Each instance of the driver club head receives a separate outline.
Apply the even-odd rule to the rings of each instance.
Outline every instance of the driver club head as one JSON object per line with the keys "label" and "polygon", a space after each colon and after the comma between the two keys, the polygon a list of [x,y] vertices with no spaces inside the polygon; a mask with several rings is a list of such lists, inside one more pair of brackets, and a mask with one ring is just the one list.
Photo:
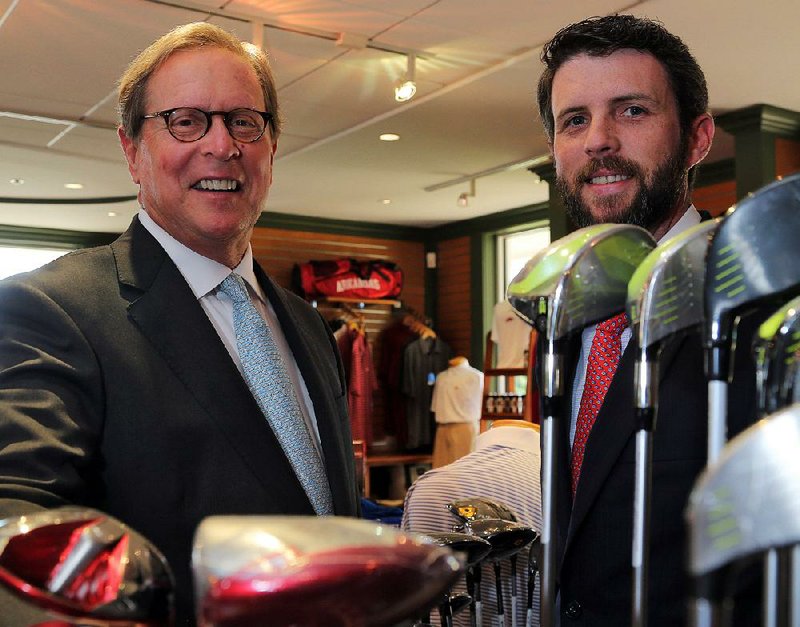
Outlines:
{"label": "driver club head", "polygon": [[800,296],[783,306],[760,325],[754,343],[754,352],[756,357],[759,403],[759,408],[762,414],[772,413],[798,400],[797,395],[800,391],[796,387],[800,358]]}
{"label": "driver club head", "polygon": [[207,627],[241,627],[263,624],[278,627],[301,625],[308,627],[359,627],[391,625],[420,615],[439,601],[462,572],[463,562],[450,551],[420,536],[368,521],[334,517],[278,516],[221,516],[204,519],[196,532],[192,559],[196,593],[198,624]]}
{"label": "driver club head", "polygon": [[114,518],[94,510],[74,506],[41,511],[0,521],[0,584],[36,614],[41,609],[43,622],[118,625],[170,625],[173,619],[174,580],[166,560],[156,547],[142,536]]}
{"label": "driver club head", "polygon": [[448,548],[454,552],[463,554],[467,566],[471,566],[479,562],[483,559],[490,553],[492,546],[488,541],[484,539],[471,534],[452,531],[454,532],[426,532],[421,534],[430,539],[435,544]]}
{"label": "driver club head", "polygon": [[533,257],[510,283],[507,290],[507,298],[521,317],[536,327],[546,340],[557,340],[571,332],[612,316],[624,309],[628,283],[634,271],[656,244],[651,235],[640,227],[616,224],[601,224],[580,229],[552,243]]}
{"label": "driver club head", "polygon": [[797,244],[800,233],[800,173],[770,184],[743,199],[730,211],[714,234],[707,256],[704,336],[707,376],[711,380],[728,381],[730,374],[730,354],[734,336],[736,317],[765,302],[784,302],[800,291],[800,248]]}
{"label": "driver club head", "polygon": [[686,516],[689,527],[689,570],[695,578],[707,577],[736,561],[770,549],[800,544],[800,501],[797,497],[797,486],[800,481],[800,405],[792,405],[758,422],[731,440],[715,463],[706,468],[696,482],[689,499]]}
{"label": "driver club head", "polygon": [[704,314],[706,266],[705,261],[710,241],[721,220],[720,218],[699,223],[661,244],[650,253],[635,270],[628,284],[626,309],[633,333],[642,349],[649,348],[682,330],[702,324]]}
{"label": "driver club head", "polygon": [[517,518],[513,511],[506,505],[497,501],[483,497],[471,497],[454,501],[448,504],[447,507],[451,514],[458,519],[461,523],[465,523],[479,519],[487,518],[507,520],[516,522]]}

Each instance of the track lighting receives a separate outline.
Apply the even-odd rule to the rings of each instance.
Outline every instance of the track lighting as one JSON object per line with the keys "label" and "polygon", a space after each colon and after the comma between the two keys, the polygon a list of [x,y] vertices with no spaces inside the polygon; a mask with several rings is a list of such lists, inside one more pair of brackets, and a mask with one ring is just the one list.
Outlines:
{"label": "track lighting", "polygon": [[470,179],[470,192],[462,192],[459,196],[457,202],[458,206],[463,207],[467,207],[469,203],[469,197],[475,197],[475,179]]}
{"label": "track lighting", "polygon": [[399,102],[405,102],[411,99],[416,94],[415,72],[416,58],[416,54],[407,54],[407,71],[405,77],[398,82],[394,90],[395,96],[395,100]]}

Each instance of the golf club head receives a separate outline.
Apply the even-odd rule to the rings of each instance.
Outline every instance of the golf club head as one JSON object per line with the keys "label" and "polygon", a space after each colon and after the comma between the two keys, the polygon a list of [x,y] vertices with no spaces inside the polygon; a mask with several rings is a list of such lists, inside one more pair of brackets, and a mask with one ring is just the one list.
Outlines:
{"label": "golf club head", "polygon": [[552,243],[533,257],[510,283],[507,290],[507,298],[522,318],[536,327],[546,340],[558,340],[571,332],[612,316],[624,310],[629,279],[636,268],[656,245],[651,235],[640,227],[616,224],[601,224],[580,229]]}
{"label": "golf club head", "polygon": [[42,623],[125,625],[170,625],[173,619],[174,580],[165,558],[149,541],[122,523],[103,513],[85,508],[65,507],[41,511],[0,521],[0,584],[35,613],[41,610]]}
{"label": "golf club head", "polygon": [[429,532],[420,534],[428,538],[435,544],[448,548],[457,553],[461,553],[464,557],[467,566],[471,566],[479,562],[487,556],[491,550],[492,546],[488,541],[471,534],[452,531],[454,532]]}
{"label": "golf club head", "polygon": [[754,350],[757,366],[759,408],[762,414],[772,413],[797,401],[796,382],[800,359],[800,296],[787,303],[760,325],[754,343]]}
{"label": "golf club head", "polygon": [[793,405],[774,414],[750,427],[729,442],[716,462],[705,469],[696,482],[689,499],[686,516],[689,527],[690,547],[689,572],[696,578],[707,576],[738,560],[766,550],[800,543],[800,501],[797,497],[797,486],[800,482],[800,405]]}
{"label": "golf club head", "polygon": [[704,311],[706,266],[705,262],[710,240],[722,219],[718,218],[700,223],[661,244],[650,253],[635,270],[628,284],[626,309],[631,326],[640,348],[648,348],[681,331],[699,324],[703,321]]}
{"label": "golf club head", "polygon": [[486,559],[493,561],[505,559],[522,550],[539,537],[539,533],[532,528],[515,522],[498,519],[476,519],[465,524],[465,528],[468,532],[486,540],[491,544],[492,548]]}
{"label": "golf club head", "polygon": [[706,271],[704,341],[707,353],[706,360],[707,379],[727,381],[730,375],[730,348],[733,343],[736,317],[765,302],[784,302],[800,291],[800,248],[797,244],[800,233],[800,173],[770,184],[741,200],[729,213],[717,229],[708,251]]}
{"label": "golf club head", "polygon": [[455,593],[450,595],[449,599],[453,616],[457,615],[469,607],[473,599],[467,593]]}
{"label": "golf club head", "polygon": [[242,627],[254,625],[321,627],[389,626],[419,615],[439,601],[462,571],[464,563],[450,551],[422,537],[368,521],[333,517],[273,516],[222,516],[206,518],[200,525],[195,535],[192,559],[199,625],[207,627]]}
{"label": "golf club head", "polygon": [[465,523],[475,520],[487,518],[506,520],[516,522],[517,520],[516,516],[510,508],[504,504],[494,500],[482,497],[469,497],[471,498],[460,499],[449,503],[447,507],[451,514],[457,518],[460,522]]}

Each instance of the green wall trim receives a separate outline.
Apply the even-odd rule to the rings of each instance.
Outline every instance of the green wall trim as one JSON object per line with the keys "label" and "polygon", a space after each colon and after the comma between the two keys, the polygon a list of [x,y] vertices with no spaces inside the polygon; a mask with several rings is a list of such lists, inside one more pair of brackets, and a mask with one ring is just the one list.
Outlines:
{"label": "green wall trim", "polygon": [[756,130],[784,137],[793,138],[800,137],[800,113],[766,104],[758,104],[715,116],[715,122],[726,131],[734,135],[747,130]]}
{"label": "green wall trim", "polygon": [[[443,227],[437,227],[428,231],[432,233],[437,233],[439,241],[453,239],[459,237],[477,235],[491,231],[494,232],[528,223],[547,219],[548,203],[545,202],[516,208],[488,215],[450,223]],[[446,229],[446,238],[442,232],[442,229]]]}
{"label": "green wall trim", "polygon": [[108,244],[120,236],[116,233],[90,232],[83,232],[66,230],[16,226],[12,225],[0,225],[0,244],[44,248],[69,249],[83,248]]}
{"label": "green wall trim", "polygon": [[341,220],[295,215],[273,212],[262,212],[255,226],[261,227],[301,231],[307,231],[324,233],[410,241],[427,241],[431,229],[377,223],[371,223],[349,220]]}
{"label": "green wall trim", "polygon": [[695,189],[711,185],[735,180],[736,176],[735,159],[730,158],[710,163],[703,163],[698,166],[697,173],[697,177],[694,185]]}

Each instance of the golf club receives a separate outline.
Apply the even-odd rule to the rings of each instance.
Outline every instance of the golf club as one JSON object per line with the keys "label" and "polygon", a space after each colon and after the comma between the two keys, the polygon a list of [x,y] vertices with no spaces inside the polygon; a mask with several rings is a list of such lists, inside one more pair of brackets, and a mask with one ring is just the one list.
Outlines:
{"label": "golf club", "polygon": [[555,473],[557,466],[555,439],[557,431],[556,423],[563,414],[564,340],[570,333],[624,311],[628,282],[635,269],[656,245],[648,231],[631,225],[603,224],[580,229],[554,242],[534,256],[511,282],[507,290],[507,297],[520,316],[535,327],[540,335],[537,343],[542,424],[542,503],[543,525],[541,537],[542,551],[540,587],[541,591],[541,627],[552,627],[555,595],[556,551]]}
{"label": "golf club", "polygon": [[[795,298],[781,308],[760,325],[754,341],[754,354],[757,366],[757,387],[759,416],[764,417],[793,403],[794,372],[800,357],[800,298]],[[786,620],[786,615],[795,617],[794,625],[800,624],[800,600],[789,592],[793,581],[800,581],[800,562],[795,561],[792,550],[769,549],[765,558],[764,615],[764,627],[776,627]]]}
{"label": "golf club", "polygon": [[726,593],[722,582],[727,569],[739,561],[775,548],[794,547],[800,543],[800,503],[796,490],[800,477],[800,405],[792,405],[755,424],[730,441],[717,461],[703,471],[692,490],[686,514],[689,527],[689,569],[695,583],[695,598],[693,602],[693,618],[695,627],[715,627],[726,624],[722,609]]}
{"label": "golf club", "polygon": [[73,506],[41,511],[0,521],[0,584],[29,607],[42,611],[42,618],[91,624],[118,625],[169,625],[173,619],[174,582],[165,558],[150,542],[122,523],[98,511]]}
{"label": "golf club", "polygon": [[634,373],[634,391],[637,424],[632,555],[633,580],[632,627],[644,627],[647,623],[647,601],[649,560],[653,433],[656,427],[658,400],[658,377],[660,352],[667,340],[688,329],[699,326],[703,319],[705,263],[710,237],[719,224],[719,219],[699,223],[655,248],[636,269],[628,285],[627,314],[638,349]]}
{"label": "golf club", "polygon": [[307,627],[384,627],[413,618],[437,603],[462,571],[463,561],[450,551],[421,536],[401,532],[395,528],[362,520],[332,517],[288,516],[219,516],[203,520],[195,535],[192,562],[196,595],[198,624],[202,627],[242,627],[267,624],[273,627],[300,625]]}
{"label": "golf club", "polygon": [[500,564],[502,560],[514,556],[539,537],[539,533],[531,528],[515,522],[499,519],[488,519],[484,518],[473,520],[465,524],[465,529],[469,532],[490,542],[492,548],[486,559],[493,563],[497,598],[497,613],[498,621],[501,627],[505,626],[505,615]]}
{"label": "golf club", "polygon": [[529,551],[528,566],[527,598],[526,627],[533,627],[533,612],[534,604],[533,599],[535,588],[535,579],[538,572],[538,555],[541,549],[540,541],[536,540],[531,543]]}
{"label": "golf club", "polygon": [[[455,552],[463,554],[466,564],[466,572],[471,618],[475,618],[477,610],[473,599],[472,583],[471,570],[483,559],[488,555],[492,547],[488,541],[470,534],[455,532],[430,532],[423,534],[436,544],[446,547]],[[450,611],[451,616],[457,613],[454,607]],[[449,596],[446,602],[450,602]]]}
{"label": "golf club", "polygon": [[756,357],[759,385],[759,410],[762,415],[772,413],[796,401],[796,392],[794,388],[798,361],[800,357],[800,297],[790,301],[771,316],[759,327],[754,349]]}
{"label": "golf club", "polygon": [[704,336],[706,377],[708,381],[709,418],[708,457],[710,464],[719,456],[726,439],[727,389],[732,370],[732,354],[738,317],[760,306],[784,302],[800,290],[800,248],[797,243],[800,232],[800,175],[794,175],[768,185],[743,199],[731,210],[715,232],[707,256]]}

